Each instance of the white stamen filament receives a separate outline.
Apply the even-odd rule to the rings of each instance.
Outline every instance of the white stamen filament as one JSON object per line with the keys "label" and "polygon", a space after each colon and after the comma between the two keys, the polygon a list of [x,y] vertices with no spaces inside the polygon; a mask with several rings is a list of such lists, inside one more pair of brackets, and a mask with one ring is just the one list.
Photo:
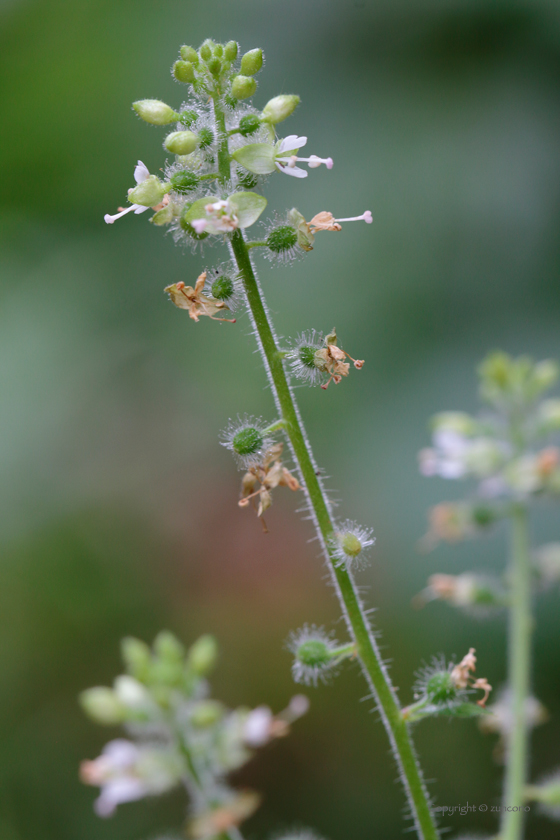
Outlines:
{"label": "white stamen filament", "polygon": [[[141,205],[133,204],[129,207],[124,209],[120,212],[114,215],[106,214],[105,213],[104,220],[107,224],[112,224],[118,219],[123,216],[132,211],[135,211],[142,206]],[[146,207],[142,209],[147,209]]]}
{"label": "white stamen filament", "polygon": [[286,165],[291,168],[295,167],[296,163],[301,162],[307,162],[310,168],[316,168],[322,164],[326,165],[327,169],[332,169],[333,165],[333,161],[332,158],[322,159],[317,156],[313,155],[308,158],[303,158],[294,155],[290,157],[277,157],[276,161],[282,165]]}
{"label": "white stamen filament", "polygon": [[370,225],[373,221],[371,211],[367,210],[360,216],[353,217],[340,219],[335,219],[336,222],[340,223],[344,222],[357,221],[363,220]]}

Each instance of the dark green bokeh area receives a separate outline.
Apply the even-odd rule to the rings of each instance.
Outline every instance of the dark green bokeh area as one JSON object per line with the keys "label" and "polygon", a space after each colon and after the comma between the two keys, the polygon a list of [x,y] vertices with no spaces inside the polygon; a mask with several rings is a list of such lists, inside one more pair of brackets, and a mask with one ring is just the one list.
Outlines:
{"label": "dark green bokeh area", "polygon": [[[295,494],[279,489],[265,535],[251,513],[236,506],[239,476],[217,437],[230,416],[246,413],[275,418],[246,315],[235,325],[191,321],[165,299],[163,286],[181,280],[191,284],[202,268],[226,258],[220,245],[200,256],[182,251],[143,215],[105,226],[102,216],[124,202],[137,158],[155,172],[163,165],[163,130],[140,123],[129,107],[138,98],[157,97],[179,106],[186,92],[168,74],[181,42],[197,45],[208,36],[264,49],[267,58],[254,102],[261,107],[276,93],[300,93],[303,102],[284,130],[309,136],[309,153],[334,157],[335,168],[312,170],[306,182],[274,175],[267,186],[270,213],[295,206],[308,218],[323,209],[347,217],[371,208],[374,223],[318,235],[314,252],[290,269],[258,265],[279,334],[336,327],[345,349],[367,363],[336,388],[298,390],[307,428],[342,515],[376,528],[373,565],[361,575],[403,703],[410,702],[414,669],[437,652],[461,656],[474,645],[481,674],[497,687],[504,681],[505,630],[503,616],[482,624],[437,604],[416,612],[410,602],[431,573],[502,567],[507,534],[421,556],[416,549],[430,504],[462,494],[463,487],[418,477],[415,454],[428,440],[427,420],[436,410],[476,408],[474,368],[489,349],[559,358],[560,86],[560,9],[554,2],[382,2],[334,0],[215,0],[211,3],[169,0],[5,0],[0,4],[2,84],[2,299],[0,311],[1,385],[0,735],[0,835],[3,840],[143,840],[180,827],[184,804],[180,794],[120,807],[115,818],[103,822],[92,813],[93,790],[78,783],[79,760],[94,757],[116,731],[103,731],[83,718],[75,698],[85,686],[110,683],[119,668],[118,640],[128,633],[150,640],[165,626],[189,643],[201,632],[214,632],[221,643],[221,660],[212,683],[226,703],[268,704],[280,710],[294,691],[284,642],[290,630],[312,621],[345,633],[307,522],[298,517]],[[384,732],[354,664],[329,687],[309,691],[311,710],[289,737],[265,750],[239,775],[239,783],[263,791],[265,804],[247,826],[248,838],[262,838],[279,829],[306,824],[332,840],[402,837],[402,798]],[[425,721],[416,732],[418,749],[438,805],[499,803],[501,770],[492,760],[493,742],[469,722]],[[558,591],[539,602],[534,679],[536,692],[552,719],[535,733],[532,777],[560,765],[560,627]],[[551,505],[534,518],[535,541],[559,538],[558,513]],[[491,831],[495,825],[491,812],[447,819],[454,831]],[[527,838],[557,838],[558,827],[531,813]]]}

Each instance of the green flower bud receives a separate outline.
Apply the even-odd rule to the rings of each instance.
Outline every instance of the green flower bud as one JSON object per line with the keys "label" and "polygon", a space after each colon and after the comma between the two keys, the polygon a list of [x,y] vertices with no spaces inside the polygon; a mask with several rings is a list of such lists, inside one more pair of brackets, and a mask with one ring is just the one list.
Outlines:
{"label": "green flower bud", "polygon": [[190,131],[174,131],[165,138],[164,147],[170,152],[177,155],[187,155],[192,153],[200,143],[200,139],[198,135]]}
{"label": "green flower bud", "polygon": [[257,73],[262,68],[263,62],[263,54],[261,48],[256,48],[244,54],[241,60],[240,70],[242,75],[251,76]]}
{"label": "green flower bud", "polygon": [[206,700],[199,703],[194,709],[190,718],[192,724],[196,727],[205,728],[213,725],[219,721],[224,715],[224,708],[220,702],[213,700]]}
{"label": "green flower bud", "polygon": [[203,635],[192,645],[188,652],[187,663],[191,670],[200,677],[205,676],[214,666],[216,662],[218,654],[218,650],[216,641],[214,637],[210,635]]}
{"label": "green flower bud", "polygon": [[545,360],[536,364],[534,368],[533,375],[534,384],[536,389],[539,393],[548,390],[555,383],[558,378],[559,372],[558,364],[552,360]]}
{"label": "green flower bud", "polygon": [[185,195],[194,190],[200,182],[200,178],[193,172],[189,170],[182,170],[174,173],[170,180],[171,188],[176,192]]}
{"label": "green flower bud", "polygon": [[194,81],[195,77],[195,73],[193,64],[190,61],[179,60],[174,63],[172,70],[173,76],[179,81],[185,83],[190,83]]}
{"label": "green flower bud", "polygon": [[212,53],[214,44],[209,38],[201,45],[199,52],[201,58],[206,62],[212,57]]}
{"label": "green flower bud", "polygon": [[239,100],[245,99],[252,96],[255,92],[257,88],[257,83],[253,78],[243,75],[238,75],[233,78],[231,91],[234,97]]}
{"label": "green flower bud", "polygon": [[172,662],[182,662],[185,655],[185,650],[183,646],[175,636],[170,631],[161,631],[157,636],[154,642],[154,654],[164,660]]}
{"label": "green flower bud", "polygon": [[150,648],[142,641],[133,637],[126,637],[121,642],[121,653],[127,672],[140,681],[145,682],[148,676],[152,660]]}
{"label": "green flower bud", "polygon": [[253,427],[243,429],[234,436],[232,444],[234,451],[239,455],[244,456],[253,454],[259,451],[264,442],[264,438],[261,432],[257,429]]}
{"label": "green flower bud", "polygon": [[136,204],[149,207],[152,207],[160,203],[167,191],[168,185],[163,183],[154,175],[150,175],[147,179],[138,184],[128,195],[128,201],[132,204]]}
{"label": "green flower bud", "polygon": [[274,125],[288,118],[294,111],[300,102],[300,97],[296,95],[280,95],[270,100],[265,106],[262,113],[264,119],[268,122]]}
{"label": "green flower bud", "polygon": [[222,63],[219,57],[213,57],[207,62],[207,66],[213,76],[218,77],[222,70]]}
{"label": "green flower bud", "polygon": [[236,59],[238,52],[238,46],[237,42],[233,41],[229,41],[225,46],[224,54],[225,58],[229,61],[233,61]]}
{"label": "green flower bud", "polygon": [[261,122],[260,117],[254,114],[250,114],[241,118],[239,125],[239,131],[242,136],[246,137],[252,134],[257,131],[260,126]]}
{"label": "green flower bud", "polygon": [[173,122],[178,119],[177,113],[169,106],[158,100],[151,100],[147,99],[134,102],[132,107],[143,120],[154,125],[165,125]]}
{"label": "green flower bud", "polygon": [[191,62],[195,67],[199,65],[199,57],[196,51],[193,47],[187,45],[183,45],[180,49],[181,58],[185,61]]}
{"label": "green flower bud", "polygon": [[213,54],[218,57],[222,57],[224,53],[224,49],[222,44],[216,44],[213,49]]}
{"label": "green flower bud", "polygon": [[94,721],[102,725],[113,725],[122,723],[126,715],[126,710],[113,690],[107,687],[96,687],[83,691],[79,696],[79,701],[85,713]]}

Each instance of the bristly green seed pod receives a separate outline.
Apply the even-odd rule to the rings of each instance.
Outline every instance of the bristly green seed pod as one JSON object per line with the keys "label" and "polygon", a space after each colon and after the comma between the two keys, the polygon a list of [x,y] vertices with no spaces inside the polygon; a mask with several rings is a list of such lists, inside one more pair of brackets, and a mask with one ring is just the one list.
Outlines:
{"label": "bristly green seed pod", "polygon": [[198,118],[197,112],[191,109],[186,109],[180,113],[178,117],[178,121],[187,128],[191,126],[195,123]]}
{"label": "bristly green seed pod", "polygon": [[218,648],[217,643],[214,637],[208,634],[200,637],[191,647],[188,652],[187,659],[187,666],[198,676],[206,676],[212,669],[217,661],[218,653]]}
{"label": "bristly green seed pod", "polygon": [[138,115],[145,121],[154,125],[165,125],[173,122],[178,119],[178,114],[169,106],[158,100],[151,100],[147,99],[134,102],[132,106]]}
{"label": "bristly green seed pod", "polygon": [[251,416],[245,416],[242,418],[238,417],[236,421],[230,421],[227,428],[222,432],[221,444],[233,452],[236,460],[241,468],[248,469],[261,462],[266,452],[274,442],[270,430],[261,419]]}
{"label": "bristly green seed pod", "polygon": [[267,247],[275,254],[280,254],[286,252],[290,252],[297,244],[297,232],[293,226],[289,225],[282,225],[272,229],[266,240]]}
{"label": "bristly green seed pod", "polygon": [[270,100],[265,106],[262,112],[263,119],[274,125],[288,118],[295,110],[301,101],[299,96],[295,95],[280,95]]}
{"label": "bristly green seed pod", "polygon": [[187,155],[192,153],[196,149],[200,142],[199,136],[190,131],[177,131],[171,133],[165,138],[164,147],[170,152],[177,155]]}
{"label": "bristly green seed pod", "polygon": [[238,75],[233,79],[231,91],[234,97],[239,100],[242,100],[252,96],[256,92],[257,84],[253,78],[243,75]]}
{"label": "bristly green seed pod", "polygon": [[244,54],[241,60],[240,70],[242,75],[248,76],[252,76],[258,72],[259,72],[263,65],[263,54],[261,48],[256,48]]}
{"label": "bristly green seed pod", "polygon": [[331,677],[333,669],[343,660],[356,652],[351,644],[342,646],[321,628],[306,625],[289,637],[287,648],[293,653],[292,675],[296,682],[314,686],[320,681],[326,681]]}
{"label": "bristly green seed pod", "polygon": [[233,61],[236,59],[238,52],[238,46],[237,42],[233,41],[229,41],[225,46],[224,53],[224,57],[229,61]]}
{"label": "bristly green seed pod", "polygon": [[242,117],[239,123],[239,133],[245,137],[249,136],[257,131],[261,124],[261,120],[259,116],[255,114],[249,114],[243,117]]}
{"label": "bristly green seed pod", "polygon": [[214,141],[214,134],[210,128],[202,128],[199,133],[200,147],[202,149],[206,148],[211,145]]}
{"label": "bristly green seed pod", "polygon": [[180,49],[180,54],[181,58],[185,61],[191,62],[195,67],[199,65],[199,58],[198,54],[194,48],[187,45],[183,45]]}
{"label": "bristly green seed pod", "polygon": [[222,63],[219,57],[214,56],[214,57],[207,61],[207,66],[213,76],[218,77],[222,71]]}
{"label": "bristly green seed pod", "polygon": [[197,174],[189,170],[183,170],[174,173],[170,179],[170,183],[172,190],[182,195],[185,195],[195,190],[201,180]]}
{"label": "bristly green seed pod", "polygon": [[219,275],[213,282],[211,286],[212,295],[215,299],[227,301],[231,298],[235,290],[235,285],[233,280],[227,275]]}
{"label": "bristly green seed pod", "polygon": [[173,76],[179,81],[183,83],[192,83],[195,79],[195,73],[193,64],[190,61],[178,60],[174,64],[172,70]]}

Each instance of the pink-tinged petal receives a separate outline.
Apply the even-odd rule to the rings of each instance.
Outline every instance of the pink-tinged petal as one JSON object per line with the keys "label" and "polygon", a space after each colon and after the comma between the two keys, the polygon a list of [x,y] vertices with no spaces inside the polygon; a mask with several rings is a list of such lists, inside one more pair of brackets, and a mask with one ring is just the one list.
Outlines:
{"label": "pink-tinged petal", "polygon": [[141,799],[146,796],[147,792],[145,785],[139,779],[127,778],[116,779],[108,783],[103,787],[100,795],[94,803],[94,809],[98,816],[103,817],[109,817],[115,812],[117,805],[126,802],[135,801]]}
{"label": "pink-tinged petal", "polygon": [[330,170],[331,169],[333,168],[333,159],[329,157],[325,161],[326,168]]}
{"label": "pink-tinged petal", "polygon": [[301,148],[306,145],[307,141],[307,137],[299,137],[296,135],[290,135],[281,141],[278,154],[282,154],[289,151],[297,150]]}
{"label": "pink-tinged petal", "polygon": [[146,180],[150,175],[149,171],[143,162],[139,160],[137,165],[134,171],[134,176],[137,184],[138,184]]}
{"label": "pink-tinged petal", "polygon": [[289,165],[285,167],[280,170],[285,173],[294,177],[300,178],[304,178],[308,177],[308,172],[296,166],[290,167]]}
{"label": "pink-tinged petal", "polygon": [[206,229],[208,225],[208,221],[204,219],[196,219],[191,222],[191,225],[197,234],[202,234]]}

